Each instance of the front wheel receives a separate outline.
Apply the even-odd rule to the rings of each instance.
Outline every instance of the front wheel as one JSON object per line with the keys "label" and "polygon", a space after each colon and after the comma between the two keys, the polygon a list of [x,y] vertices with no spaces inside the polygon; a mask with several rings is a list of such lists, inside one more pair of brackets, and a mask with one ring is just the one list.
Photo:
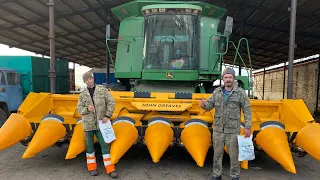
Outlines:
{"label": "front wheel", "polygon": [[7,116],[6,112],[4,110],[0,108],[0,126],[1,128],[3,124],[4,124],[8,117]]}

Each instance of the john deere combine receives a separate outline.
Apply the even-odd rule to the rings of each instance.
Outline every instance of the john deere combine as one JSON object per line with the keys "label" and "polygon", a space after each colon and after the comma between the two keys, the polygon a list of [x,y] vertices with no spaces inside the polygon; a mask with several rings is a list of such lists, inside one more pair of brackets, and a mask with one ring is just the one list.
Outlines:
{"label": "john deere combine", "polygon": [[[142,1],[138,0],[113,8],[113,12],[121,21],[115,65],[116,77],[128,88],[128,92],[110,91],[116,102],[116,109],[111,119],[117,138],[111,145],[111,161],[116,164],[134,143],[142,143],[146,145],[154,163],[158,162],[169,146],[179,145],[184,146],[196,162],[198,166],[202,167],[211,143],[211,134],[214,111],[206,112],[199,107],[199,102],[203,97],[208,98],[213,88],[212,83],[220,77],[222,60],[230,45],[234,47],[236,52],[234,60],[237,58],[239,46],[229,41],[229,37],[232,32],[232,18],[228,17],[225,21],[221,20],[226,11],[222,8],[201,2],[191,1]],[[66,95],[42,93],[30,93],[16,113],[12,114],[0,130],[0,150],[7,148],[19,142],[28,146],[22,158],[30,158],[45,149],[63,143],[70,143],[65,159],[74,158],[85,150],[85,143],[81,117],[76,110],[78,95]],[[316,159],[320,161],[320,125],[316,123],[302,100],[285,100],[273,101],[251,100],[253,115],[253,125],[254,143],[291,173],[296,173],[291,151],[298,151],[307,153]],[[250,89],[250,82],[248,77],[236,77],[244,89]],[[248,162],[241,162],[242,168],[248,168]],[[244,122],[242,112],[240,121]],[[244,38],[240,42],[248,42]]]}

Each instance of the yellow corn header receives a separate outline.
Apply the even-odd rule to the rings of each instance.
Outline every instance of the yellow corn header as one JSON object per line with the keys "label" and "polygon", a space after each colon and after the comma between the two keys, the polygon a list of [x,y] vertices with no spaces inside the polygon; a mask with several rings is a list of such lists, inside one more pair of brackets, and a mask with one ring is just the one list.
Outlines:
{"label": "yellow corn header", "polygon": [[[211,139],[214,110],[207,112],[199,107],[199,101],[203,98],[208,98],[211,94],[128,92],[122,92],[110,91],[116,102],[116,108],[111,118],[117,139],[111,143],[111,161],[116,164],[126,152],[136,143],[142,143],[146,145],[154,162],[157,163],[169,146],[179,145],[184,146],[196,162],[198,166],[202,167],[209,149],[212,145]],[[65,95],[42,93],[30,93],[20,107],[17,113],[12,114],[0,130],[0,150],[7,148],[19,142],[28,146],[22,158],[30,158],[47,148],[64,143],[69,143],[69,148],[65,158],[70,159],[85,151],[85,141],[81,118],[77,111],[78,94],[70,95]],[[315,159],[320,160],[320,125],[316,123],[302,100],[282,100],[276,101],[250,100],[253,115],[252,126],[253,139],[256,146],[264,151],[288,171],[296,173],[291,151],[296,151],[310,154]],[[242,168],[248,169],[248,162],[241,162]],[[244,121],[242,113],[241,135],[243,133]]]}

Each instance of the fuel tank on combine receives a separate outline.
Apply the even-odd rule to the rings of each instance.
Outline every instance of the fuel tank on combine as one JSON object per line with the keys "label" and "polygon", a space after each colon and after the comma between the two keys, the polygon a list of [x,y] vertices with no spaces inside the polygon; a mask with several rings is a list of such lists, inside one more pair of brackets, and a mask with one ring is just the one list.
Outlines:
{"label": "fuel tank on combine", "polygon": [[[205,111],[199,107],[199,102],[203,96],[206,100],[211,94],[196,94],[186,93],[182,96],[178,93],[160,93],[122,92],[110,91],[116,102],[116,107],[111,119],[117,139],[110,144],[112,163],[120,163],[121,159],[135,143],[145,143],[148,149],[153,162],[159,162],[165,152],[172,145],[180,144],[184,146],[199,167],[203,167],[211,142],[211,129],[215,110]],[[75,158],[85,150],[85,144],[81,118],[76,109],[79,95],[64,95],[41,93],[30,93],[21,106],[18,112],[11,115],[0,130],[0,150],[5,149],[19,142],[28,146],[22,158],[31,158],[42,151],[55,145],[59,146],[63,143],[69,143],[66,159]],[[283,166],[283,168],[292,173],[296,173],[295,167],[291,152],[292,149],[299,149],[307,153],[315,159],[320,160],[320,143],[318,139],[320,135],[320,125],[316,123],[302,100],[284,100],[278,101],[250,100],[252,111],[252,126],[251,131],[254,136],[253,140],[255,145],[259,146],[270,157]],[[240,163],[244,169],[248,169],[248,161]],[[242,113],[241,117],[242,127],[245,122]],[[243,127],[240,132],[243,133]]]}

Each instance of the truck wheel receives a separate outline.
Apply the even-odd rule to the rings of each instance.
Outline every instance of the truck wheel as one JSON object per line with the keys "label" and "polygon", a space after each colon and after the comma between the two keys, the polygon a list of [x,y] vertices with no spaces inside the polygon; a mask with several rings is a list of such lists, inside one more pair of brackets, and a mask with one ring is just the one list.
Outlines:
{"label": "truck wheel", "polygon": [[7,116],[6,112],[2,109],[0,107],[0,127],[2,127],[2,126],[5,122],[7,120]]}

